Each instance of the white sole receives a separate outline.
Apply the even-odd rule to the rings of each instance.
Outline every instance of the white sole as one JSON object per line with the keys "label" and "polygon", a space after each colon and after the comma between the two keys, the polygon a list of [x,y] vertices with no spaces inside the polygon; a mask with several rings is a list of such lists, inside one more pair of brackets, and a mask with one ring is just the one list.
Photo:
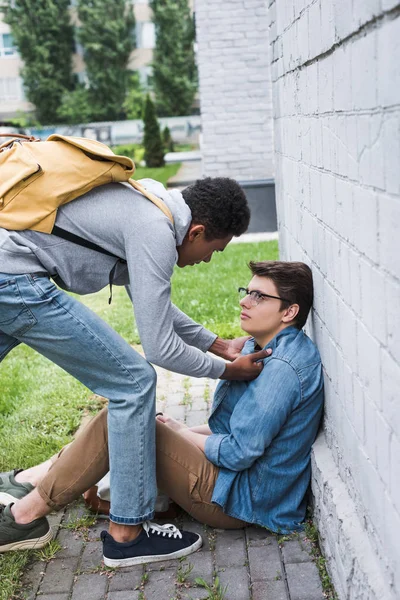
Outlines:
{"label": "white sole", "polygon": [[0,546],[0,553],[17,550],[37,549],[41,548],[49,543],[53,538],[53,533],[50,527],[47,534],[41,537],[17,542],[13,542],[9,544],[3,545]]}
{"label": "white sole", "polygon": [[203,542],[200,536],[199,539],[191,546],[169,554],[144,556],[135,557],[123,559],[111,559],[104,556],[103,557],[105,565],[111,567],[127,567],[142,564],[146,564],[181,558],[194,552],[200,548]]}
{"label": "white sole", "polygon": [[12,496],[12,495],[5,493],[1,493],[0,491],[0,504],[7,506],[9,504],[18,501],[18,498]]}

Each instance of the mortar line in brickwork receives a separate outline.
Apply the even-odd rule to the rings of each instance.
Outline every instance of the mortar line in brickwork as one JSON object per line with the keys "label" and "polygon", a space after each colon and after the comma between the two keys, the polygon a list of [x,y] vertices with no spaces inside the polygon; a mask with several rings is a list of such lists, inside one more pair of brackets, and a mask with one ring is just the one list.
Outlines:
{"label": "mortar line in brickwork", "polygon": [[[357,185],[358,188],[371,192],[385,195],[395,200],[399,199],[397,194],[375,186],[362,183],[358,180],[343,175],[317,166],[305,163],[301,160],[295,158],[284,154],[282,152],[276,151],[275,154],[282,158],[292,161],[294,163],[299,164],[319,173],[323,175],[329,175],[335,178],[348,183]],[[373,146],[368,146],[369,149]]]}
{"label": "mortar line in brickwork", "polygon": [[[350,41],[356,40],[364,36],[375,29],[382,21],[386,21],[386,22],[394,20],[400,16],[400,3],[397,6],[374,17],[365,23],[356,30],[332,45],[329,49],[297,66],[295,68],[288,70],[277,78],[273,80],[273,84],[287,75],[301,70],[331,55],[339,48],[345,45]],[[280,37],[281,33],[273,42],[275,43]]]}
{"label": "mortar line in brickwork", "polygon": [[386,114],[397,113],[400,108],[400,103],[390,105],[380,106],[368,109],[364,108],[360,109],[342,110],[340,109],[315,113],[306,113],[306,114],[298,112],[274,117],[275,122],[276,121],[289,118],[298,119],[300,115],[302,119],[316,119],[320,117],[352,116],[370,116],[379,115],[386,116]]}

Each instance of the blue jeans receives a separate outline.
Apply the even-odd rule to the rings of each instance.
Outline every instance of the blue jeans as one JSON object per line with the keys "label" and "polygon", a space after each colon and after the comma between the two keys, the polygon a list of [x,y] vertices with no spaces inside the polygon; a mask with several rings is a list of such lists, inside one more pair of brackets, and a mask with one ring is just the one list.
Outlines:
{"label": "blue jeans", "polygon": [[157,492],[155,473],[155,399],[156,377],[154,368],[107,324],[94,313],[78,301],[56,287],[48,277],[36,275],[10,275],[0,273],[0,362],[16,346],[22,342],[46,357],[80,381],[93,392],[109,399],[108,423],[111,484],[111,521],[124,524],[137,524],[153,517]]}

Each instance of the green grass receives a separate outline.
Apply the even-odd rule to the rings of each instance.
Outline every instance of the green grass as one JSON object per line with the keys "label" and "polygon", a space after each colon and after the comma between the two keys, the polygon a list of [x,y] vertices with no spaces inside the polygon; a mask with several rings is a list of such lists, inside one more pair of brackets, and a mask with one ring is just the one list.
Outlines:
{"label": "green grass", "polygon": [[182,163],[174,163],[158,168],[152,168],[137,166],[134,175],[134,179],[138,180],[142,179],[147,178],[153,179],[160,182],[165,186],[166,186],[168,179],[174,176],[178,171]]}
{"label": "green grass", "polygon": [[[0,371],[0,472],[16,467],[28,467],[47,459],[72,439],[84,412],[98,409],[91,393],[81,384],[46,359],[22,344],[12,351],[1,364]],[[249,260],[261,260],[276,259],[278,255],[277,242],[264,243],[230,245],[224,253],[216,254],[210,263],[175,270],[172,283],[172,299],[184,312],[222,337],[233,337],[240,334],[238,302],[236,288],[248,284],[250,273],[246,265]],[[113,303],[108,306],[108,290],[80,298],[83,302],[92,308],[130,343],[140,343],[133,315],[132,306],[124,288],[115,287]],[[32,554],[28,552],[0,554],[0,600],[10,600],[17,597],[22,573]]]}

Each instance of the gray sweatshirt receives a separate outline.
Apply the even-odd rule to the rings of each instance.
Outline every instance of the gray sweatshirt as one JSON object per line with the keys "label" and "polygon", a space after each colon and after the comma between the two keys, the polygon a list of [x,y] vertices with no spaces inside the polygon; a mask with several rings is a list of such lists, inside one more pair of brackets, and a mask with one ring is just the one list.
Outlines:
{"label": "gray sweatshirt", "polygon": [[[94,243],[127,261],[126,265],[119,263],[114,278],[114,285],[128,285],[138,329],[146,358],[152,363],[173,371],[191,376],[219,378],[226,367],[223,361],[205,353],[217,336],[196,323],[170,302],[170,280],[178,257],[177,248],[181,244],[191,222],[191,212],[178,190],[166,191],[162,184],[146,178],[143,185],[166,202],[174,217],[174,226],[159,208],[127,184],[111,184],[102,186],[63,206],[58,210],[56,225]],[[108,285],[109,274],[117,259],[67,241],[54,235],[27,230],[20,232],[10,231],[0,228],[0,272],[10,274],[43,273],[55,278],[60,287],[82,295],[96,292]]]}

